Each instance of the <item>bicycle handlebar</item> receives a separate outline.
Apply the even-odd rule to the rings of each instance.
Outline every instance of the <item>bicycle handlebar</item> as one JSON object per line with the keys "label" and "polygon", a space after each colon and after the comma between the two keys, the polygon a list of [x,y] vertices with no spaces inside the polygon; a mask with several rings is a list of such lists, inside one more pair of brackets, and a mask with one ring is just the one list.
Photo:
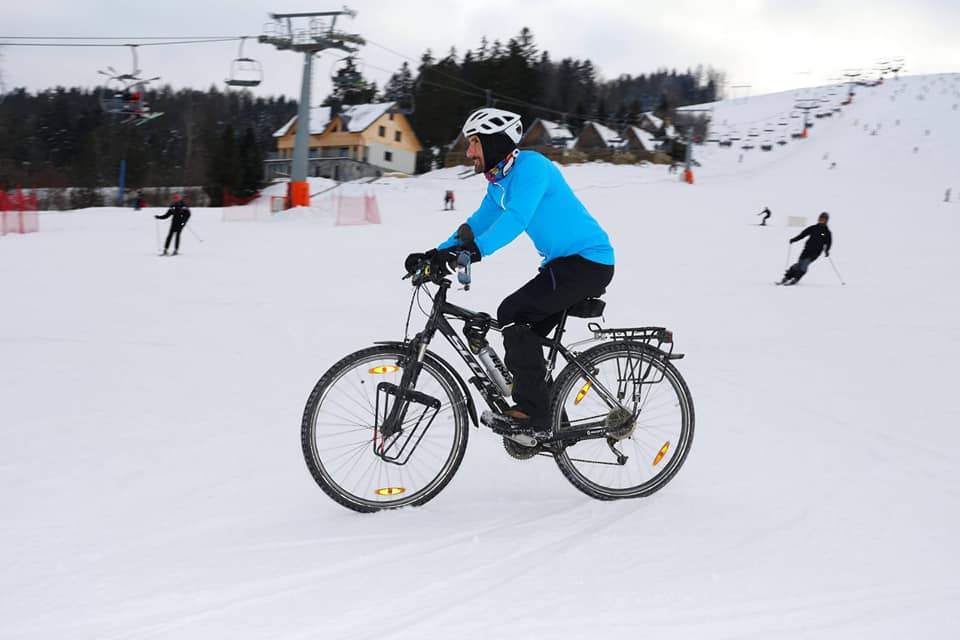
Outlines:
{"label": "bicycle handlebar", "polygon": [[[445,261],[439,261],[435,258],[421,260],[412,271],[405,274],[402,279],[413,278],[413,286],[418,286],[426,282],[432,282],[438,285],[454,272],[448,270],[453,266]],[[469,252],[461,249],[456,251],[456,270],[458,282],[463,285],[465,290],[469,290],[472,281],[471,266],[472,261]]]}

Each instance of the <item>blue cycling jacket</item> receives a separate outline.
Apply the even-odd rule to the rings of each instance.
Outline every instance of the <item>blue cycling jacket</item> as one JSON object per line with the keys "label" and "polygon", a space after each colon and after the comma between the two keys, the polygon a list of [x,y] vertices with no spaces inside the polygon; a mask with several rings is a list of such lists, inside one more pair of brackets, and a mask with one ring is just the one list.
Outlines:
{"label": "blue cycling jacket", "polygon": [[[520,151],[512,169],[501,179],[488,185],[486,194],[479,208],[467,221],[472,230],[481,256],[488,256],[509,243],[521,233],[526,232],[543,258],[543,264],[562,257],[577,255],[597,263],[608,265],[614,265],[614,253],[607,234],[575,195],[555,165],[543,155],[532,151]],[[453,248],[459,244],[455,233],[437,249]]]}

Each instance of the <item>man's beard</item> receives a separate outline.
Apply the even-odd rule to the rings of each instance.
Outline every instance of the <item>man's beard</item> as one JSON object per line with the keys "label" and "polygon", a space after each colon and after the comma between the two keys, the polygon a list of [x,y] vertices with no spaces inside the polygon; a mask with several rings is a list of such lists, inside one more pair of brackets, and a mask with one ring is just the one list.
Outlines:
{"label": "man's beard", "polygon": [[484,173],[483,162],[478,158],[474,158],[473,161],[474,165],[475,173]]}

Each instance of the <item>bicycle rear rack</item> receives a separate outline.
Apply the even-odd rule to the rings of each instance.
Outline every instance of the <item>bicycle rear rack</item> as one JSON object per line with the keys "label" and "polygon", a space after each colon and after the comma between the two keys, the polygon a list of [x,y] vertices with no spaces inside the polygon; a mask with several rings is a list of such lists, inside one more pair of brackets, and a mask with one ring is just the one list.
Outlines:
{"label": "bicycle rear rack", "polygon": [[[667,360],[683,359],[684,354],[673,354],[673,332],[663,327],[608,328],[601,328],[597,322],[590,322],[587,327],[594,335],[595,340],[606,340],[640,342],[656,349],[664,353]],[[670,345],[666,350],[663,345]]]}
{"label": "bicycle rear rack", "polygon": [[[595,322],[590,322],[587,327],[593,334],[595,340],[612,340],[618,342],[634,342],[642,344],[650,348],[654,357],[664,362],[683,358],[684,354],[674,353],[673,333],[664,327],[602,328]],[[655,384],[661,382],[664,376],[663,369],[658,369],[660,375],[650,376],[654,372],[653,361],[648,359],[646,366],[638,367],[639,363],[633,363],[628,361],[626,371],[622,371],[620,377],[621,386],[627,381],[642,384]]]}

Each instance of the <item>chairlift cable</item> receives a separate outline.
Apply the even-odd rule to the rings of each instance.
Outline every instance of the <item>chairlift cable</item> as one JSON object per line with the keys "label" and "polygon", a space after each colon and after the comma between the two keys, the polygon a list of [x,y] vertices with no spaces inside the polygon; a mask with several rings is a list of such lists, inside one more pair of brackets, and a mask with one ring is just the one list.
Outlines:
{"label": "chairlift cable", "polygon": [[138,46],[142,47],[153,46],[196,44],[226,42],[240,40],[240,37],[225,37],[221,38],[212,38],[188,40],[175,40],[159,42],[142,42],[135,44],[126,38],[117,38],[125,41],[122,43],[68,42],[7,42],[0,39],[0,46],[41,47],[115,47]]}

